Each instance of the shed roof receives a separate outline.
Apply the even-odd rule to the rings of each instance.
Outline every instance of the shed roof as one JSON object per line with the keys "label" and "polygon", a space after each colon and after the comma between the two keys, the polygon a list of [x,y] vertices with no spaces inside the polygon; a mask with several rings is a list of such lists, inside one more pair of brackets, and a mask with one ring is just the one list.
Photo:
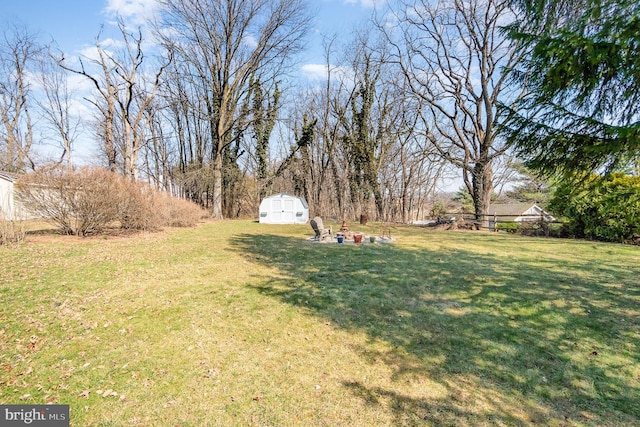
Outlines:
{"label": "shed roof", "polygon": [[302,197],[297,196],[285,193],[277,193],[264,197],[263,201],[264,200],[274,198],[292,198],[300,200],[300,201],[305,209],[308,209],[308,205],[306,199]]}
{"label": "shed roof", "polygon": [[298,196],[290,195],[292,194],[282,193],[277,193],[264,197],[267,198],[284,197],[299,198]]}

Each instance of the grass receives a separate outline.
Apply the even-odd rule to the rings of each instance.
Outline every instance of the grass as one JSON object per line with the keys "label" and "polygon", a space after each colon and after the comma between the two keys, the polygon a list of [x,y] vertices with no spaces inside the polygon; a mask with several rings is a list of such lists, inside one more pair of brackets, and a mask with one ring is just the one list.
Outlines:
{"label": "grass", "polygon": [[[640,247],[473,232],[435,232],[407,227],[393,228],[394,244],[328,245],[307,243],[310,227],[264,225],[246,221],[209,222],[194,229],[173,229],[163,233],[88,239],[58,236],[31,236],[25,244],[0,248],[0,403],[70,403],[73,426],[213,426],[244,425],[302,426],[445,425],[457,426],[500,425],[612,426],[640,424]],[[367,233],[376,231],[375,225],[359,228]]]}

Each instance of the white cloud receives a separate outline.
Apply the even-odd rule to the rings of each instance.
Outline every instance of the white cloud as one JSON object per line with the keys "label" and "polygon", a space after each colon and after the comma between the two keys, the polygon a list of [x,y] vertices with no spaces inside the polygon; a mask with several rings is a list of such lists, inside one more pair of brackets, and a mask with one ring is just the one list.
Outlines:
{"label": "white cloud", "polygon": [[[108,55],[114,55],[116,51],[125,46],[123,40],[118,40],[111,38],[99,39],[99,45],[103,52],[104,52]],[[98,52],[98,48],[94,45],[88,45],[78,51],[79,55],[84,58],[94,61],[99,62],[100,60],[100,56]],[[72,57],[66,61],[70,64],[79,64],[75,56],[71,56]]]}
{"label": "white cloud", "polygon": [[[310,80],[326,80],[327,76],[328,68],[326,64],[319,64],[309,63],[304,65],[300,68],[304,75]],[[353,80],[353,71],[350,67],[335,66],[331,66],[330,70],[331,72],[331,78],[336,80],[345,82]]]}
{"label": "white cloud", "polygon": [[246,35],[243,40],[244,44],[251,48],[257,48],[258,46],[258,41],[255,36],[251,35]]}
{"label": "white cloud", "polygon": [[94,88],[93,83],[87,78],[81,75],[73,73],[68,73],[67,78],[67,83],[69,91],[76,94],[82,94],[87,93]]}
{"label": "white cloud", "polygon": [[359,4],[364,8],[370,9],[379,7],[385,4],[387,0],[344,0],[342,1],[346,4]]}
{"label": "white cloud", "polygon": [[69,109],[69,113],[74,117],[86,119],[93,117],[95,113],[95,109],[89,108],[84,100],[77,98],[75,98],[70,101]]}
{"label": "white cloud", "polygon": [[[79,53],[81,57],[94,61],[99,61],[100,57],[98,50],[96,46],[89,46],[80,50]],[[74,57],[72,62],[77,62]]]}
{"label": "white cloud", "polygon": [[127,21],[137,25],[143,25],[156,14],[160,7],[160,6],[157,0],[107,0],[107,5],[103,10],[105,14],[113,16],[121,16]]}
{"label": "white cloud", "polygon": [[304,64],[301,68],[302,72],[311,80],[321,79],[325,79],[327,74],[327,66],[322,64]]}
{"label": "white cloud", "polygon": [[115,48],[116,49],[124,46],[124,42],[122,40],[118,40],[111,38],[107,38],[99,41],[100,47],[106,51],[107,50],[111,48]]}

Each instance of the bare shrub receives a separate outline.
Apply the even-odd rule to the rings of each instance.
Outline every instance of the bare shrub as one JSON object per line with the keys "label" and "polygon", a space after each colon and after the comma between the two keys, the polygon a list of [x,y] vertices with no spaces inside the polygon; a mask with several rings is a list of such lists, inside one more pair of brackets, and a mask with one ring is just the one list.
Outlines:
{"label": "bare shrub", "polygon": [[0,245],[6,245],[10,244],[24,242],[26,234],[25,226],[23,221],[5,220],[0,219]]}
{"label": "bare shrub", "polygon": [[118,209],[118,218],[121,228],[131,230],[142,230],[151,231],[159,229],[163,226],[163,219],[161,214],[158,209],[158,203],[159,193],[143,183],[131,181],[126,179],[121,179],[119,184],[120,188],[117,199]]}
{"label": "bare shrub", "polygon": [[102,233],[105,229],[118,225],[121,229],[134,230],[155,230],[165,226],[193,226],[205,216],[205,212],[196,204],[161,193],[142,183],[131,181],[121,175],[99,168],[84,168],[77,171],[52,168],[39,171],[21,178],[15,185],[17,198],[34,214],[52,222],[58,226],[61,233],[85,236]]}
{"label": "bare shrub", "polygon": [[164,226],[179,227],[193,227],[208,214],[198,205],[190,201],[173,197],[168,194],[155,190],[143,183],[126,181],[123,185],[119,202],[119,218],[122,228],[140,230],[155,230]]}
{"label": "bare shrub", "polygon": [[193,227],[209,214],[197,204],[188,200],[172,197],[166,194],[159,194],[159,200],[157,201],[158,211],[162,216],[162,223],[167,226],[176,227]]}
{"label": "bare shrub", "polygon": [[119,197],[119,187],[118,182],[121,178],[117,175],[104,169],[82,169],[75,177],[78,181],[74,183],[76,190],[75,196],[69,198],[74,201],[72,207],[74,214],[76,235],[84,236],[101,233],[118,218],[118,204],[115,199]]}
{"label": "bare shrub", "polygon": [[57,225],[61,233],[83,236],[100,233],[111,223],[117,219],[117,204],[113,203],[113,195],[117,193],[117,180],[115,174],[99,168],[85,168],[75,171],[56,168],[47,168],[25,176],[19,179],[15,184],[16,196],[32,213],[52,222]]}

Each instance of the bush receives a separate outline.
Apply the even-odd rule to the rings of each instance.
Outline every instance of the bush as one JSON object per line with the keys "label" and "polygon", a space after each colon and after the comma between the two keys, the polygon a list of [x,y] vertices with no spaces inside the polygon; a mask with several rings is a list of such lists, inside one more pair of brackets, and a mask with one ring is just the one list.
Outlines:
{"label": "bush", "polygon": [[161,194],[157,203],[158,207],[158,211],[161,215],[162,223],[167,226],[176,227],[192,227],[208,215],[207,212],[198,205],[188,200],[175,198],[165,194]]}
{"label": "bush", "polygon": [[124,177],[100,168],[84,168],[77,171],[58,169],[50,169],[42,170],[24,177],[16,183],[16,194],[19,200],[34,214],[50,221],[57,225],[61,233],[85,236],[102,233],[108,228],[113,227],[129,230],[155,230],[166,225],[177,225],[194,226],[204,215],[204,211],[198,206],[192,203],[175,199],[138,182],[133,182]]}
{"label": "bush", "polygon": [[76,171],[71,171],[55,168],[48,168],[23,177],[16,182],[15,187],[17,197],[32,214],[51,221],[58,226],[61,233],[84,236],[101,232],[106,226],[117,218],[117,205],[113,203],[113,195],[117,193],[116,181],[110,173],[104,170],[87,168]]}
{"label": "bush", "polygon": [[6,245],[10,244],[23,242],[25,238],[26,232],[24,224],[25,223],[21,221],[7,220],[0,219],[0,245]]}
{"label": "bush", "polygon": [[568,220],[571,231],[576,237],[585,237],[590,239],[617,242],[632,242],[640,233],[640,177],[616,173],[606,177],[592,176],[578,183],[572,182],[564,183],[558,187],[550,203],[550,209],[564,216]]}
{"label": "bush", "polygon": [[443,217],[447,214],[449,210],[446,203],[445,202],[441,200],[436,200],[438,201],[435,201],[432,207],[429,212],[431,218],[434,218]]}
{"label": "bush", "polygon": [[496,225],[496,231],[501,231],[511,233],[516,233],[520,230],[520,226],[519,223],[515,222],[498,222]]}
{"label": "bush", "polygon": [[116,201],[118,207],[117,212],[117,218],[122,229],[131,230],[142,230],[151,231],[159,229],[163,226],[162,216],[158,209],[157,202],[159,198],[158,192],[139,182],[135,182],[124,178],[120,178],[119,183],[119,194]]}

